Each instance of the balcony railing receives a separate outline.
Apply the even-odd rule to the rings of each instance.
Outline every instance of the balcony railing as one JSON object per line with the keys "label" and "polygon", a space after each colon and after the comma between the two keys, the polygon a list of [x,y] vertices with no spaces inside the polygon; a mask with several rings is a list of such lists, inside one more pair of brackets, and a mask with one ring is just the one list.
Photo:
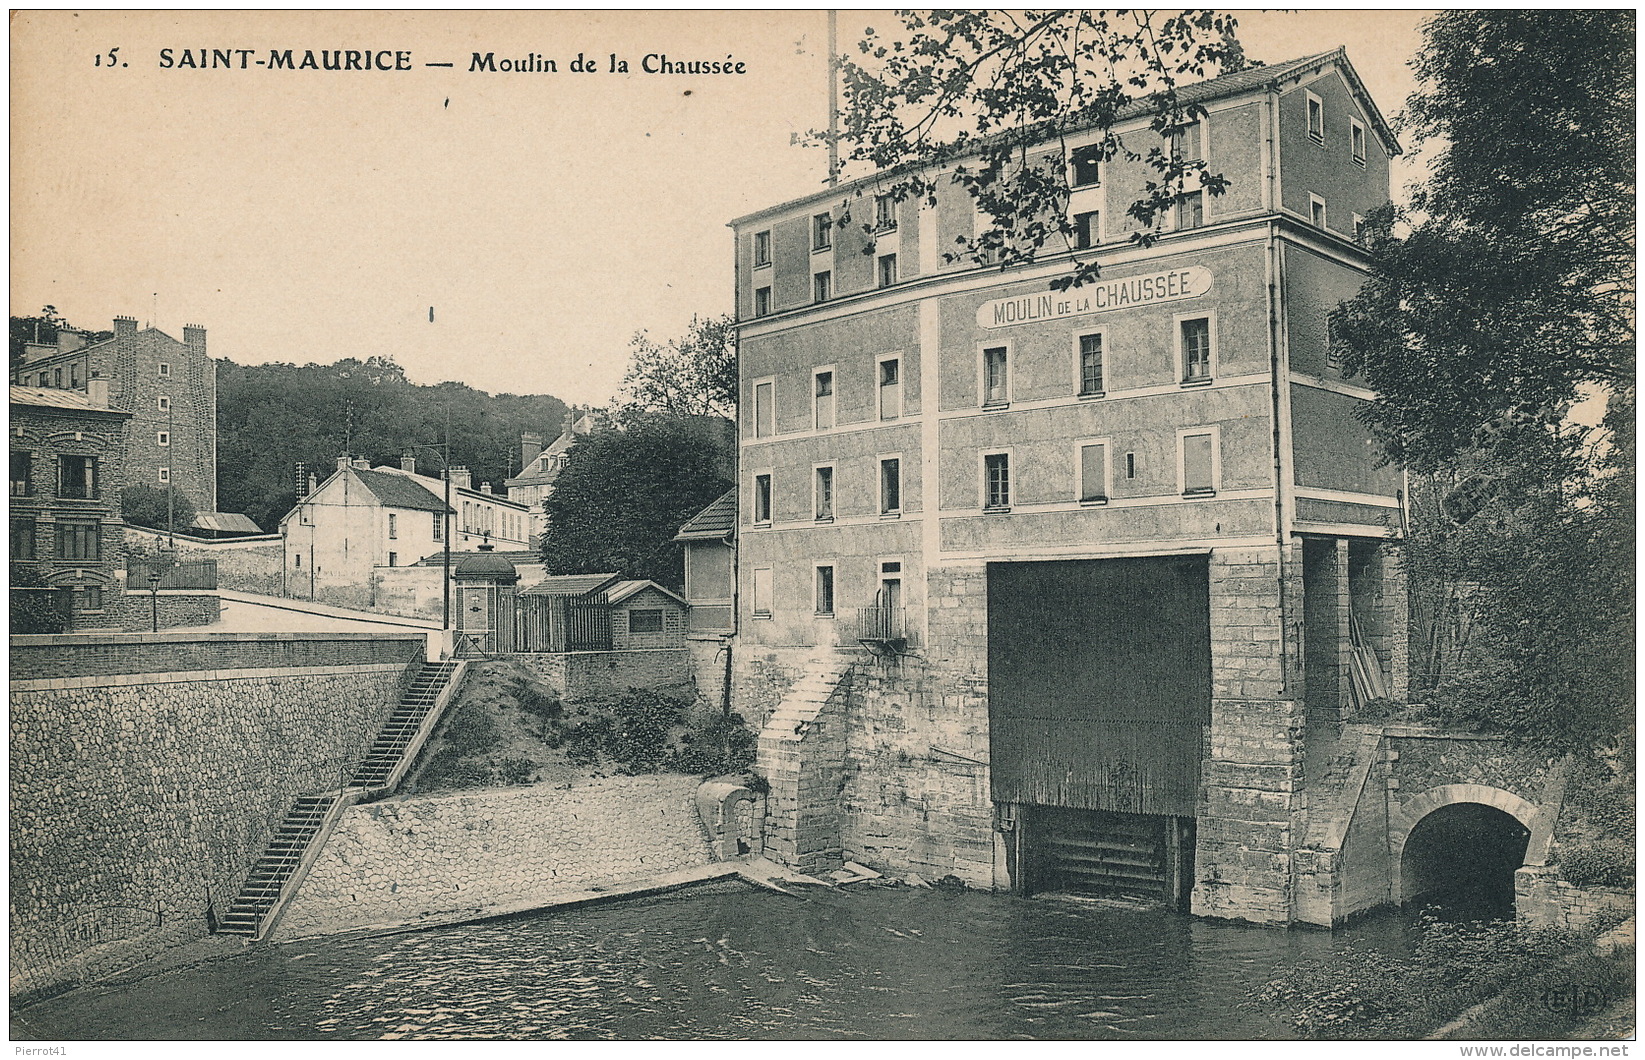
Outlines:
{"label": "balcony railing", "polygon": [[892,648],[900,648],[908,642],[905,609],[900,607],[874,606],[859,609],[856,619],[856,640],[867,645],[882,645]]}

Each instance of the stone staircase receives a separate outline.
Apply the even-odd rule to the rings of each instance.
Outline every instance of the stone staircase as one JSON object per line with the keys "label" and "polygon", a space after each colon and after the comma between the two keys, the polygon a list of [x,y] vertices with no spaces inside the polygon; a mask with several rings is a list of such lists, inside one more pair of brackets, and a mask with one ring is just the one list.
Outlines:
{"label": "stone staircase", "polygon": [[456,662],[425,663],[404,695],[399,706],[386,722],[347,786],[351,788],[370,788],[383,786],[390,782],[392,775],[405,759],[407,750],[456,668]]}
{"label": "stone staircase", "polygon": [[770,782],[765,840],[766,855],[801,872],[814,874],[840,868],[842,860],[838,798],[840,778],[844,768],[845,718],[854,661],[849,655],[831,653],[810,660],[802,677],[792,684],[762,727],[758,743],[758,767]]}
{"label": "stone staircase", "polygon": [[351,804],[359,794],[397,783],[408,764],[418,734],[426,730],[429,717],[456,671],[457,662],[425,663],[406,690],[399,705],[383,725],[359,767],[338,791],[298,796],[218,925],[219,933],[260,937],[270,916],[304,867],[305,860],[345,798]]}

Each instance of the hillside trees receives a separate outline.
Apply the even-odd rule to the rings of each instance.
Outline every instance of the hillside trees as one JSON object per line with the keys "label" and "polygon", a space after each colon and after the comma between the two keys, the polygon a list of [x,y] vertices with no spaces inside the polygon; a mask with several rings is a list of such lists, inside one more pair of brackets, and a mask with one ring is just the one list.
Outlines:
{"label": "hillside trees", "polygon": [[[1165,149],[1165,136],[1202,116],[1203,109],[1178,97],[1180,85],[1242,68],[1246,61],[1235,37],[1236,19],[1208,11],[1159,12],[1071,10],[1022,12],[970,10],[898,13],[901,25],[885,35],[869,28],[858,46],[860,56],[841,63],[845,102],[841,136],[851,147],[846,159],[881,175],[873,191],[894,201],[934,199],[957,183],[992,225],[959,240],[957,255],[981,264],[1020,265],[1077,248],[1075,221],[1069,216],[1071,153],[1065,136],[1077,130],[1100,129],[1093,156],[1104,163],[1117,159],[1144,164],[1147,172],[1138,200],[1108,204],[1140,222],[1134,241],[1148,243],[1154,224],[1186,193],[1221,194],[1228,182],[1192,156]],[[1069,270],[1051,283],[1057,290],[1096,278],[1099,269],[1094,255],[1077,255]],[[1128,144],[1114,129],[1122,116],[1148,116],[1153,135]],[[872,233],[876,218],[844,218]]]}
{"label": "hillside trees", "polygon": [[1434,150],[1432,175],[1402,211],[1386,210],[1371,248],[1373,274],[1358,296],[1331,314],[1338,354],[1380,394],[1364,417],[1391,457],[1411,471],[1419,525],[1410,547],[1414,599],[1458,612],[1473,634],[1459,650],[1419,650],[1416,656],[1446,660],[1443,668],[1425,674],[1422,695],[1448,714],[1564,746],[1590,745],[1619,735],[1632,725],[1634,417],[1634,13],[1628,10],[1446,11],[1425,24],[1425,46],[1415,65],[1422,87],[1408,102],[1408,130]]}

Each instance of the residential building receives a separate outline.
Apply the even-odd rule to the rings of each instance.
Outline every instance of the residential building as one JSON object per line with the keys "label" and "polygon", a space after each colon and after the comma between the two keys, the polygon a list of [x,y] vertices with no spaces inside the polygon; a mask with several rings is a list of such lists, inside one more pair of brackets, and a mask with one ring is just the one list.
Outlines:
{"label": "residential building", "polygon": [[24,580],[25,571],[58,592],[57,601],[68,613],[71,629],[118,627],[125,558],[120,506],[120,488],[130,412],[109,405],[107,380],[98,378],[85,391],[12,385],[10,389],[10,484],[9,507],[10,558],[13,584]]}
{"label": "residential building", "polygon": [[22,361],[12,367],[12,382],[23,386],[85,392],[94,380],[107,383],[111,406],[129,412],[127,451],[120,484],[171,488],[186,496],[208,527],[224,527],[245,533],[245,519],[211,522],[217,506],[216,469],[216,378],[214,362],[207,352],[206,329],[197,325],[184,325],[182,342],[155,327],[140,328],[132,316],[115,317],[112,338],[88,344],[78,332],[61,330],[54,344],[26,343]]}
{"label": "residential building", "polygon": [[684,597],[688,604],[686,641],[691,653],[692,672],[699,692],[711,702],[720,703],[726,691],[726,662],[736,625],[735,589],[736,567],[737,490],[732,488],[686,522],[674,538],[684,549]]}
{"label": "residential building", "polygon": [[542,446],[541,435],[522,434],[521,472],[503,482],[509,498],[527,506],[531,513],[529,540],[533,547],[538,546],[548,525],[543,505],[565,465],[567,452],[578,439],[592,433],[596,426],[591,410],[568,409],[563,430],[547,447]]}
{"label": "residential building", "polygon": [[494,492],[488,482],[474,489],[468,468],[451,468],[450,508],[446,507],[446,480],[418,474],[412,457],[404,457],[400,466],[370,467],[368,460],[343,456],[331,476],[315,485],[279,523],[285,550],[285,582],[287,595],[369,606],[377,605],[376,571],[413,566],[444,549],[448,532],[452,552],[476,552],[485,544],[504,551],[523,551],[530,518],[525,506]]}
{"label": "residential building", "polygon": [[[1124,112],[1116,129],[1129,152],[1193,152],[1230,183],[1219,197],[1188,189],[1145,247],[1126,209],[1153,174],[1129,153],[1103,159],[1099,129],[1067,135],[1071,222],[1085,244],[1006,271],[943,256],[981,223],[965,189],[939,187],[935,200],[889,201],[871,177],[735,220],[741,421],[737,546],[735,698],[750,720],[770,716],[759,767],[772,782],[767,852],[810,871],[852,859],[986,887],[1149,895],[1197,913],[1279,923],[1296,919],[1310,792],[1348,718],[1353,638],[1392,689],[1404,687],[1402,584],[1393,556],[1401,523],[1402,481],[1354,414],[1374,395],[1329,357],[1326,312],[1359,288],[1368,266],[1352,221],[1386,202],[1396,140],[1341,49],[1183,87],[1204,115],[1162,136],[1141,106]],[[1097,282],[1054,292],[1076,255],[1102,266]],[[1080,850],[1113,854],[1094,870]],[[1141,850],[1131,877],[1119,863]]]}

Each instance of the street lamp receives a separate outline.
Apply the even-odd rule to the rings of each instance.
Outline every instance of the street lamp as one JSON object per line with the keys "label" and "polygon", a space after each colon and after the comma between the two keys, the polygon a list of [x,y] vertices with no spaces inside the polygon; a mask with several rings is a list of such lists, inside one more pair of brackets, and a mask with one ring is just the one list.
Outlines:
{"label": "street lamp", "polygon": [[157,602],[159,585],[162,579],[157,569],[150,568],[148,579],[151,592],[151,632],[158,633],[158,611]]}

